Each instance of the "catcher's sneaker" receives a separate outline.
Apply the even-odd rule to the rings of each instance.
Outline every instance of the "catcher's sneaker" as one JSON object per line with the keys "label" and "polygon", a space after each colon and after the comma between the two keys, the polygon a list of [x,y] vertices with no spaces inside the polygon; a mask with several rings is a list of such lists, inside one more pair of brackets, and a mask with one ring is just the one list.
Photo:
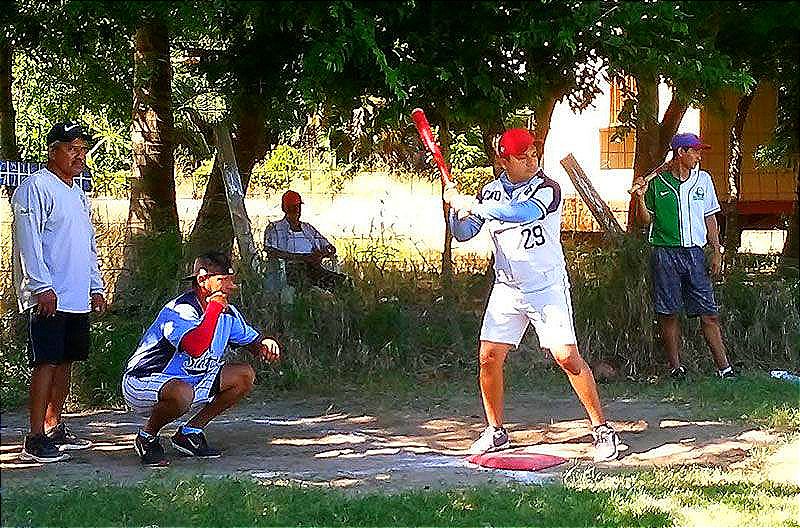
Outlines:
{"label": "catcher's sneaker", "polygon": [[507,431],[502,427],[496,427],[489,425],[484,430],[478,439],[472,445],[468,450],[468,454],[482,454],[506,449],[510,447],[510,441]]}
{"label": "catcher's sneaker", "polygon": [[599,462],[616,460],[619,454],[619,438],[617,434],[611,427],[606,424],[602,424],[594,427],[593,435],[595,439],[594,444],[595,450],[594,461]]}
{"label": "catcher's sneaker", "polygon": [[76,437],[69,429],[66,424],[62,422],[46,433],[46,434],[57,447],[60,451],[71,450],[79,450],[88,448],[92,446],[91,440]]}
{"label": "catcher's sneaker", "polygon": [[27,435],[24,440],[23,445],[23,449],[19,456],[20,460],[44,463],[58,462],[70,459],[70,455],[66,453],[61,452],[51,439],[44,435]]}
{"label": "catcher's sneaker", "polygon": [[158,436],[150,435],[145,436],[140,432],[136,437],[134,444],[135,450],[140,457],[142,465],[152,467],[164,467],[169,465],[169,461],[165,458],[165,453]]}
{"label": "catcher's sneaker", "polygon": [[677,366],[679,367],[672,368],[670,372],[670,378],[674,381],[682,381],[686,379],[687,373],[683,366]]}
{"label": "catcher's sneaker", "polygon": [[171,438],[171,442],[175,449],[185,456],[192,456],[202,458],[217,458],[221,456],[221,452],[218,450],[209,446],[203,432],[196,432],[184,433],[183,428],[179,428],[175,435]]}

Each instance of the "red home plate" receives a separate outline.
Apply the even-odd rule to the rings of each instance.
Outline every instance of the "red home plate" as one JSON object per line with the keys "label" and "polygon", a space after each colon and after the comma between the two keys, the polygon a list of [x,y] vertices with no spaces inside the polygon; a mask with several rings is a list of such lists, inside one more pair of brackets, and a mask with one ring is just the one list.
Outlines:
{"label": "red home plate", "polygon": [[562,464],[567,461],[567,459],[557,456],[519,451],[502,451],[491,453],[473,455],[467,458],[468,462],[484,467],[498,469],[524,471],[537,471]]}

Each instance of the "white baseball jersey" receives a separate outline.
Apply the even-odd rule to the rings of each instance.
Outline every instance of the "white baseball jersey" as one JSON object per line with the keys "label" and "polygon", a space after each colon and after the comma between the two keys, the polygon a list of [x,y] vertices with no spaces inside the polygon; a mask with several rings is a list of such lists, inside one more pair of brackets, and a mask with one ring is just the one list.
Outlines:
{"label": "white baseball jersey", "polygon": [[[560,283],[566,275],[564,256],[560,240],[561,230],[561,213],[562,205],[560,187],[557,182],[547,177],[540,169],[529,181],[513,189],[509,195],[501,179],[496,179],[484,186],[479,197],[481,204],[478,214],[486,214],[485,225],[489,230],[494,246],[496,282],[518,288],[524,292],[537,291]],[[511,210],[526,202],[537,206],[540,211],[539,218],[514,222],[498,219],[494,211],[505,209]]]}

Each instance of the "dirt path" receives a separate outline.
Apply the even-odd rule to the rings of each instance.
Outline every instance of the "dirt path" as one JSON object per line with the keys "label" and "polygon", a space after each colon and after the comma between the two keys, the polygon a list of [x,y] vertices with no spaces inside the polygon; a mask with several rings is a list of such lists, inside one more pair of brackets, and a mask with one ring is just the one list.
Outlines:
{"label": "dirt path", "polygon": [[[365,403],[352,398],[310,398],[263,402],[255,397],[207,427],[208,441],[225,451],[222,459],[203,461],[180,458],[167,441],[174,428],[165,428],[163,441],[172,462],[168,469],[142,469],[132,448],[133,438],[141,422],[137,416],[115,409],[70,415],[69,422],[74,432],[92,439],[95,445],[87,451],[74,452],[72,461],[42,466],[17,460],[28,419],[25,412],[3,413],[0,434],[2,449],[0,456],[3,486],[18,485],[34,479],[60,483],[104,479],[116,482],[137,482],[156,474],[168,476],[247,476],[277,484],[293,482],[312,485],[390,490],[478,484],[511,480],[533,482],[555,479],[576,465],[591,465],[591,437],[579,405],[573,400],[519,394],[508,397],[507,414],[512,441],[530,452],[563,456],[570,462],[539,472],[516,472],[481,469],[465,462],[463,452],[484,427],[477,402],[451,398],[432,403],[404,407],[385,401],[379,410],[369,410]],[[606,410],[626,447],[619,461],[599,465],[607,469],[703,463],[726,465],[744,460],[754,446],[777,443],[778,437],[755,429],[713,421],[693,421],[686,419],[688,408],[664,403],[622,400],[609,402]]]}

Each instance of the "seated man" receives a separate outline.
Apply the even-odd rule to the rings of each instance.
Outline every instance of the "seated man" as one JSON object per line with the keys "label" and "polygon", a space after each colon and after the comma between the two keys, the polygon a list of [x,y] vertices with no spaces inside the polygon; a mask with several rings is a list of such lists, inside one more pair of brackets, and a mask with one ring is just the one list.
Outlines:
{"label": "seated man", "polygon": [[301,286],[308,283],[330,290],[347,280],[346,276],[323,268],[321,264],[323,258],[335,257],[336,248],[315,228],[311,224],[300,221],[302,200],[297,192],[289,190],[282,197],[282,209],[285,214],[284,218],[267,226],[264,237],[264,244],[268,257],[282,258],[287,262],[287,280],[290,284]]}
{"label": "seated man", "polygon": [[222,453],[208,445],[203,430],[210,421],[242,399],[252,388],[255,376],[253,368],[245,363],[224,364],[223,356],[230,346],[245,347],[271,362],[280,358],[278,343],[261,335],[247,323],[237,309],[228,303],[229,296],[237,289],[228,257],[222,253],[210,252],[195,259],[192,274],[184,279],[192,281],[192,288],[166,304],[144,335],[127,365],[122,382],[123,394],[128,405],[135,411],[149,415],[146,425],[138,432],[134,446],[144,465],[163,466],[168,464],[158,434],[162,427],[184,415],[195,405],[202,405],[201,409],[175,432],[170,441],[182,455],[216,459]]}

